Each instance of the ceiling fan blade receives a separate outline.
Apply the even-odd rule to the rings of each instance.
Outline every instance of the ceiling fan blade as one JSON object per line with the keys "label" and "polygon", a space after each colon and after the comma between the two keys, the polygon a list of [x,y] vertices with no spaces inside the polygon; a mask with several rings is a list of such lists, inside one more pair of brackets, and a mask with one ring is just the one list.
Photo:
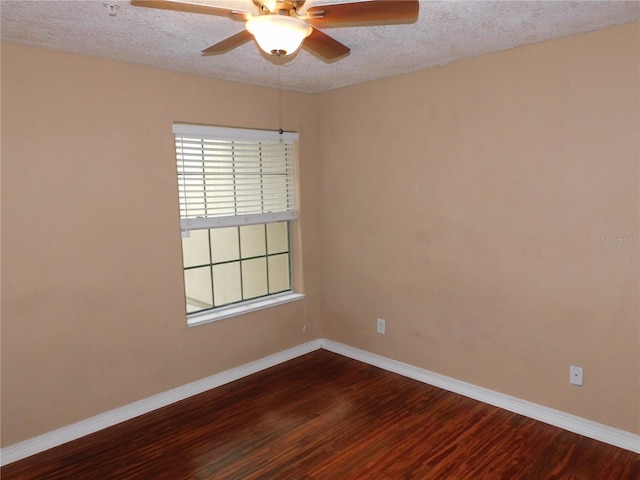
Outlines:
{"label": "ceiling fan blade", "polygon": [[254,37],[246,30],[242,30],[242,31],[215,44],[202,51],[203,56],[212,55],[216,55],[225,53],[245,43]]}
{"label": "ceiling fan blade", "polygon": [[402,0],[380,1],[372,1],[366,1],[336,4],[312,6],[305,11],[310,24],[324,27],[337,26],[348,26],[344,24],[358,25],[363,24],[380,24],[378,25],[405,23],[412,23],[417,20],[419,12],[419,0],[406,1]]}
{"label": "ceiling fan blade", "polygon": [[169,0],[131,0],[131,5],[135,6],[184,12],[204,14],[227,17],[238,20],[248,20],[249,12],[216,7],[203,4],[190,3],[181,1]]}
{"label": "ceiling fan blade", "polygon": [[303,47],[325,60],[328,61],[334,61],[346,55],[350,52],[350,48],[344,45],[316,28],[313,28],[311,34],[304,40]]}

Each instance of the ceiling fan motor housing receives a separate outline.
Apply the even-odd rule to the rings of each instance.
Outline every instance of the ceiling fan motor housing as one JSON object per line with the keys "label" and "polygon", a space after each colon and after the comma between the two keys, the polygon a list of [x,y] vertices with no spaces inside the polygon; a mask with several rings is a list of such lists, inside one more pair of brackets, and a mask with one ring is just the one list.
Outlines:
{"label": "ceiling fan motor housing", "polygon": [[298,12],[305,2],[305,0],[253,0],[254,3],[263,14],[275,14],[296,16]]}

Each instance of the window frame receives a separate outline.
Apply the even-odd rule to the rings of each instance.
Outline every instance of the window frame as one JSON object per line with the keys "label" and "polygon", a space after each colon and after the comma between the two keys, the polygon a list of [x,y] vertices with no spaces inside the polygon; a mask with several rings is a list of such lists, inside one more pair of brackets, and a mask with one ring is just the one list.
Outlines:
{"label": "window frame", "polygon": [[[294,270],[300,271],[294,267],[295,257],[291,234],[298,227],[295,192],[296,180],[295,170],[297,159],[297,145],[298,135],[295,131],[281,133],[270,131],[176,123],[173,126],[175,153],[177,165],[178,194],[180,206],[181,237],[189,236],[190,230],[203,230],[208,232],[207,238],[210,238],[210,231],[218,228],[235,227],[239,229],[249,225],[264,225],[266,231],[269,223],[286,222],[287,230],[289,277],[290,289],[228,304],[191,313],[188,312],[185,272],[192,267],[186,267],[183,253],[182,268],[187,326],[196,326],[303,299],[305,294],[295,292]],[[286,207],[260,211],[253,211],[249,213],[238,213],[237,208],[233,214],[216,214],[209,216],[205,205],[205,214],[194,217],[193,212],[188,212],[189,192],[184,188],[186,165],[185,154],[181,149],[186,139],[209,141],[231,141],[246,142],[250,145],[254,142],[262,148],[262,143],[277,142],[286,142],[287,147],[291,146],[293,154],[285,153],[283,157],[275,153],[276,163],[282,161],[287,173],[284,178],[286,197],[282,204],[286,203]],[[210,200],[207,192],[208,184],[203,179],[203,191],[206,198],[201,199],[206,205]],[[265,251],[264,259],[268,262],[269,253]],[[236,161],[233,154],[228,161],[232,163]],[[243,259],[239,256],[238,261],[241,268]],[[211,259],[210,269],[215,264]],[[213,289],[214,280],[212,275],[211,280]],[[207,163],[202,152],[203,162]],[[235,199],[239,194],[233,193]]]}

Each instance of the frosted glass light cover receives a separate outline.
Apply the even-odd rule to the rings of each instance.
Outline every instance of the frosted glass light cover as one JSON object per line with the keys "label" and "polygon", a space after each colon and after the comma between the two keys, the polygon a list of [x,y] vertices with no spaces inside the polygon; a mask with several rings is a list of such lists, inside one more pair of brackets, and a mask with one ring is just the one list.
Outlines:
{"label": "frosted glass light cover", "polygon": [[269,54],[274,54],[278,52],[284,52],[284,55],[290,55],[296,52],[300,47],[303,41],[312,32],[312,27],[305,22],[297,18],[290,16],[274,14],[275,15],[263,15],[251,17],[246,23],[246,28],[255,38],[258,44],[262,50]]}

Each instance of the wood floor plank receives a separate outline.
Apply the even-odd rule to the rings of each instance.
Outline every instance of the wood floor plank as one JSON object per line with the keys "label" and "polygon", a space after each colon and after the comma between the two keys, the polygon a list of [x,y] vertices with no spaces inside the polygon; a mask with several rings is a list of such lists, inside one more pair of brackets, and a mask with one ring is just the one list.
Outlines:
{"label": "wood floor plank", "polygon": [[499,479],[554,480],[640,480],[640,455],[574,434],[326,351],[320,350],[42,453],[3,467],[0,472],[2,480],[166,479],[171,480],[393,480],[410,479],[441,480],[495,480]]}

